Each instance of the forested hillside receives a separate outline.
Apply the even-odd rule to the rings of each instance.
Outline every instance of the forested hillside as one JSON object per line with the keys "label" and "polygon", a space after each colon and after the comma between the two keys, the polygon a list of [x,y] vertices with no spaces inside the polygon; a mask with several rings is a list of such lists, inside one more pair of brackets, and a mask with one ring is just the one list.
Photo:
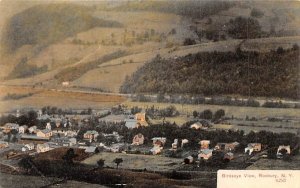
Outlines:
{"label": "forested hillside", "polygon": [[233,2],[219,1],[202,1],[192,0],[189,0],[185,1],[128,1],[118,6],[117,6],[110,8],[106,8],[106,10],[121,11],[152,11],[165,12],[177,14],[194,18],[203,18],[207,16],[213,15],[219,12],[224,10],[228,10],[229,8],[234,6],[236,3],[232,1]]}
{"label": "forested hillside", "polygon": [[158,56],[150,62],[146,64],[130,77],[127,77],[120,90],[122,93],[184,93],[210,95],[237,94],[248,96],[286,97],[291,98],[299,98],[298,89],[299,74],[298,70],[299,64],[299,48],[297,44],[291,49],[287,49],[279,48],[275,51],[263,53],[251,52],[243,52],[238,48],[236,52],[211,52],[199,53],[183,57],[168,59],[164,59]]}
{"label": "forested hillside", "polygon": [[1,44],[7,52],[12,52],[24,45],[38,45],[42,47],[52,43],[56,42],[80,32],[88,30],[94,27],[119,27],[123,25],[115,21],[111,21],[95,18],[89,14],[89,10],[87,7],[69,4],[49,4],[45,5],[38,5],[21,12],[15,15],[8,20],[3,30]]}

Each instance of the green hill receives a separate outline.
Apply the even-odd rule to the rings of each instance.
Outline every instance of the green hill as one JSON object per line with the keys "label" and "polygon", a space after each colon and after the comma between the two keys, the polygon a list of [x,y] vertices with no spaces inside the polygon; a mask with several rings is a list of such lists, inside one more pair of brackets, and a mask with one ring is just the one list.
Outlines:
{"label": "green hill", "polygon": [[75,35],[77,33],[88,30],[94,27],[120,27],[123,25],[114,21],[109,21],[93,17],[89,13],[89,8],[84,6],[69,4],[44,4],[42,5],[38,5],[25,10],[17,14],[10,18],[3,29],[1,45],[5,48],[7,52],[12,52],[24,45],[35,45],[46,46],[50,44],[61,40],[67,37]]}
{"label": "green hill", "polygon": [[298,84],[299,76],[297,67],[299,66],[299,47],[295,45],[292,49],[288,49],[278,48],[278,50],[264,53],[252,52],[243,52],[239,50],[236,52],[204,52],[186,56],[175,59],[165,59],[158,57],[146,64],[142,67],[130,77],[127,77],[121,88],[121,92],[128,93],[166,93],[173,94],[177,93],[181,94],[186,93],[192,94],[215,95],[226,95],[237,94],[247,96],[261,96],[276,97],[299,98],[298,91]]}

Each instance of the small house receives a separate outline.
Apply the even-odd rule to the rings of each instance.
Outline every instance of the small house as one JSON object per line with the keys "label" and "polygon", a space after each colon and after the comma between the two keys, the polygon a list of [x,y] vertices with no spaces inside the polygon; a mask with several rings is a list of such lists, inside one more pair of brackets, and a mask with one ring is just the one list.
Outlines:
{"label": "small house", "polygon": [[37,144],[36,149],[38,153],[41,153],[46,152],[50,150],[50,147],[48,143],[44,143],[42,144]]}
{"label": "small house", "polygon": [[91,130],[87,131],[85,134],[84,132],[83,138],[85,139],[89,139],[90,141],[95,140],[96,140],[99,135],[99,133],[98,132],[93,130]]}
{"label": "small house", "polygon": [[137,120],[133,119],[126,119],[125,122],[125,126],[130,129],[138,127],[138,123]]}
{"label": "small house", "polygon": [[261,151],[261,143],[249,143],[247,147],[245,149],[245,153],[249,153],[250,156],[254,151],[256,152]]}
{"label": "small house", "polygon": [[7,148],[9,146],[8,142],[2,141],[0,141],[0,149],[5,148]]}
{"label": "small house", "polygon": [[224,159],[226,159],[230,160],[234,159],[234,154],[231,152],[229,152],[224,155]]}
{"label": "small house", "polygon": [[208,159],[212,157],[212,154],[213,150],[211,149],[202,149],[199,154],[198,157],[200,159],[208,160]]}
{"label": "small house", "polygon": [[23,152],[28,151],[30,151],[34,149],[34,144],[32,143],[28,143],[30,144],[23,145],[25,146],[21,148],[23,149],[21,149]]}
{"label": "small house", "polygon": [[69,141],[69,145],[71,146],[76,145],[77,141],[76,138],[70,138]]}
{"label": "small house", "polygon": [[66,87],[70,85],[70,82],[68,81],[64,81],[63,83],[62,81],[62,86]]}
{"label": "small house", "polygon": [[162,151],[163,147],[157,146],[158,145],[155,146],[150,150],[154,156],[155,155],[160,154]]}
{"label": "small house", "polygon": [[20,126],[19,129],[19,134],[24,134],[28,128],[28,126],[26,125],[22,125],[24,126]]}
{"label": "small house", "polygon": [[166,138],[164,137],[155,137],[151,139],[153,142],[154,147],[155,145],[159,146],[163,146],[166,142]]}
{"label": "small house", "polygon": [[291,152],[290,145],[284,146],[286,145],[281,145],[278,147],[277,154],[277,158],[282,158],[284,154],[285,155],[288,154],[289,156]]}
{"label": "small house", "polygon": [[202,128],[202,126],[203,128],[202,123],[198,122],[194,123],[190,126],[190,128],[195,129],[197,130]]}
{"label": "small house", "polygon": [[185,164],[190,164],[194,162],[194,158],[191,156],[189,156],[185,158],[184,161]]}
{"label": "small house", "polygon": [[33,126],[29,127],[28,131],[29,131],[30,134],[36,133],[37,131],[37,126]]}
{"label": "small house", "polygon": [[174,139],[174,142],[172,144],[172,148],[173,150],[177,150],[178,144],[178,139]]}
{"label": "small house", "polygon": [[48,129],[44,129],[42,130],[38,130],[36,134],[37,134],[38,137],[49,138],[52,136],[52,131]]}
{"label": "small house", "polygon": [[181,146],[181,147],[185,147],[183,146],[189,142],[189,140],[187,139],[182,139]]}
{"label": "small house", "polygon": [[208,149],[210,144],[210,140],[202,140],[198,143],[200,144],[200,148],[201,150],[206,149]]}
{"label": "small house", "polygon": [[45,129],[51,130],[52,128],[50,123],[49,121],[46,125]]}
{"label": "small house", "polygon": [[136,135],[135,135],[132,142],[132,145],[140,145],[144,144],[144,136],[140,133]]}
{"label": "small house", "polygon": [[86,148],[85,151],[87,153],[95,153],[97,148],[98,147],[92,146],[90,146]]}

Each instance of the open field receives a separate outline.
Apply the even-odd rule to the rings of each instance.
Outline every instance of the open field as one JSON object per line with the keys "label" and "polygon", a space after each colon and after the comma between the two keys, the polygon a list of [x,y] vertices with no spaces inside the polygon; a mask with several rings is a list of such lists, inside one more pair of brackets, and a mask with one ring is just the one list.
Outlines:
{"label": "open field", "polygon": [[54,185],[48,186],[46,185],[49,185],[62,179],[58,178],[46,177],[43,178],[39,176],[32,176],[18,175],[14,175],[2,173],[0,173],[0,187],[3,188],[14,188],[35,187],[41,187],[46,186],[51,188],[52,187],[62,187],[66,188],[83,187],[98,188],[102,188],[107,187],[101,185],[82,182],[69,180],[68,181],[59,183]]}
{"label": "open field", "polygon": [[142,169],[146,168],[148,170],[158,171],[162,171],[173,170],[181,166],[182,160],[182,159],[169,158],[161,156],[143,155],[128,154],[118,153],[109,153],[101,152],[103,153],[96,154],[89,158],[85,159],[82,163],[92,165],[97,165],[97,161],[100,159],[104,159],[105,161],[105,166],[116,167],[116,164],[112,161],[116,158],[122,158],[124,162],[120,164],[119,168],[126,169]]}
{"label": "open field", "polygon": [[112,95],[104,94],[83,93],[52,90],[44,89],[39,89],[30,87],[4,86],[0,86],[0,96],[2,97],[9,93],[35,93],[31,96],[17,100],[0,100],[0,112],[7,112],[23,108],[31,108],[35,109],[44,107],[45,106],[56,106],[65,109],[70,108],[77,109],[81,109],[90,107],[94,109],[109,108],[115,105],[123,102],[126,100],[124,97]]}
{"label": "open field", "polygon": [[298,155],[292,157],[292,161],[288,161],[272,159],[261,159],[256,162],[252,165],[248,167],[247,166],[247,170],[300,170],[300,156]]}
{"label": "open field", "polygon": [[137,106],[141,107],[145,109],[154,105],[156,107],[160,108],[164,108],[171,105],[174,105],[179,112],[192,116],[192,112],[195,110],[199,112],[204,111],[202,110],[209,109],[213,111],[213,112],[220,109],[224,109],[225,111],[226,116],[231,117],[232,115],[237,118],[244,118],[248,115],[250,117],[262,118],[273,117],[279,117],[296,118],[300,118],[300,109],[288,108],[269,108],[257,107],[259,108],[253,107],[244,107],[232,106],[210,105],[205,104],[195,105],[191,105],[183,104],[185,105],[178,104],[162,103],[140,102],[135,102],[127,101],[123,103],[129,107]]}

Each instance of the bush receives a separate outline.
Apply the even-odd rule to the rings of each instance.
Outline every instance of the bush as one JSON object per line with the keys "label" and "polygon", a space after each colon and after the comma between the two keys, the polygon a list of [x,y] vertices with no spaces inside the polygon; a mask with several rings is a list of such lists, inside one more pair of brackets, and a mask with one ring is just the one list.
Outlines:
{"label": "bush", "polygon": [[184,46],[188,45],[192,45],[196,44],[196,41],[195,40],[190,38],[186,38],[183,43],[183,45],[186,45]]}
{"label": "bush", "polygon": [[250,15],[253,17],[259,18],[263,16],[264,16],[264,12],[256,8],[253,8],[251,11]]}

